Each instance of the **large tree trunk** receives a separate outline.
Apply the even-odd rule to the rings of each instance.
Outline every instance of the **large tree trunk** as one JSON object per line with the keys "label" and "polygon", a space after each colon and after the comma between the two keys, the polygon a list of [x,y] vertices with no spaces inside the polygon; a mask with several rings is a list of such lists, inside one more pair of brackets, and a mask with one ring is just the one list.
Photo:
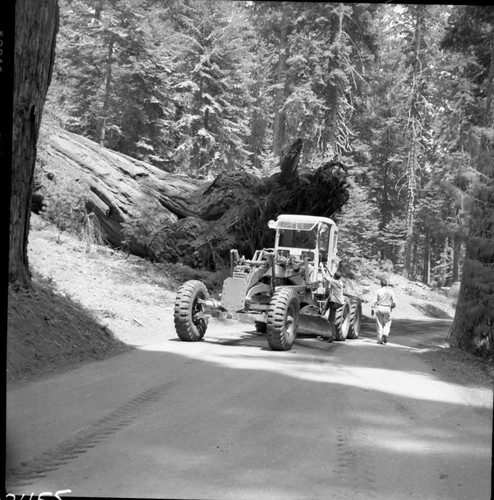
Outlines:
{"label": "large tree trunk", "polygon": [[28,0],[17,0],[15,7],[15,43],[14,68],[13,125],[12,165],[10,215],[9,280],[28,285],[30,281],[27,254],[27,246],[30,216],[31,197],[36,156],[36,146],[45,98],[49,86],[54,58],[56,33],[58,29],[58,0],[45,0],[41,2],[32,2]]}
{"label": "large tree trunk", "polygon": [[460,280],[460,263],[461,245],[461,241],[458,234],[453,234],[453,256],[452,271],[452,275],[451,282],[454,283]]}
{"label": "large tree trunk", "polygon": [[276,158],[280,158],[282,154],[285,145],[286,125],[286,113],[282,108],[287,96],[287,77],[286,73],[287,69],[286,64],[288,57],[288,31],[287,27],[288,23],[288,4],[282,4],[282,18],[280,28],[280,38],[278,48],[278,63],[276,73],[276,82],[278,86],[275,96],[274,103],[273,143],[272,151]]}
{"label": "large tree trunk", "polygon": [[109,112],[111,95],[112,79],[112,68],[114,47],[114,43],[111,38],[108,43],[108,48],[106,65],[105,86],[105,91],[103,104],[102,117],[102,121],[100,137],[100,144],[105,147],[106,141],[106,136],[109,119]]}
{"label": "large tree trunk", "polygon": [[431,244],[429,230],[430,229],[426,228],[425,235],[424,245],[423,262],[423,266],[422,281],[427,284],[431,283],[430,282],[431,254]]}
{"label": "large tree trunk", "polygon": [[[450,341],[452,345],[486,358],[494,356],[494,296],[493,281],[494,275],[492,268],[494,261],[494,249],[490,238],[476,236],[470,238],[467,243],[463,274],[454,321],[451,330]],[[494,200],[491,196],[491,204]]]}
{"label": "large tree trunk", "polygon": [[407,229],[405,245],[405,254],[404,258],[405,270],[408,278],[414,278],[415,272],[412,263],[412,253],[413,243],[416,236],[415,205],[418,188],[417,183],[417,177],[416,173],[419,166],[418,160],[422,126],[422,119],[418,111],[420,98],[420,94],[422,66],[420,62],[421,56],[421,48],[426,10],[426,6],[418,5],[415,8],[414,56],[411,75],[412,81],[412,94],[410,103],[408,124],[410,140],[410,146],[408,157],[406,170],[407,186],[407,206],[406,225]]}
{"label": "large tree trunk", "polygon": [[467,243],[461,284],[455,316],[451,332],[451,345],[484,357],[492,357],[494,353],[494,246],[492,240],[494,213],[494,192],[491,187],[494,182],[494,150],[491,140],[491,131],[487,129],[477,129],[472,138],[477,145],[473,149],[477,153],[472,155],[473,163],[481,177],[473,192],[475,200],[471,208],[471,221]]}
{"label": "large tree trunk", "polygon": [[[492,137],[494,126],[494,117],[492,101],[494,97],[494,43],[491,43],[490,67],[488,75],[484,121],[484,127],[472,127],[469,140],[469,149],[472,165],[478,172],[478,178],[473,187],[472,202],[470,209],[470,225],[458,302],[451,332],[451,344],[481,356],[490,357],[494,356],[494,247],[492,238],[494,227],[494,192],[492,188],[494,181],[494,147]],[[494,41],[494,28],[491,28],[490,39]]]}
{"label": "large tree trunk", "polygon": [[95,142],[72,133],[43,127],[39,156],[37,177],[40,184],[40,199],[49,197],[54,188],[53,183],[65,180],[85,187],[87,209],[96,215],[107,241],[115,247],[125,246],[131,253],[147,256],[153,259],[184,263],[196,267],[218,268],[228,260],[230,249],[236,247],[241,253],[250,254],[258,247],[273,245],[267,227],[267,221],[281,213],[294,213],[331,216],[345,204],[348,198],[345,167],[338,163],[328,163],[313,171],[300,173],[297,169],[303,141],[298,140],[293,144],[281,165],[281,172],[270,177],[261,179],[242,171],[221,174],[212,182],[171,174],[145,163],[105,148]]}
{"label": "large tree trunk", "polygon": [[[325,127],[327,138],[324,142],[324,151],[327,151],[327,145],[330,149],[330,152],[334,155],[341,154],[341,147],[338,143],[338,133],[341,129],[338,118],[341,106],[341,89],[338,84],[329,84],[327,89],[328,95],[329,109],[325,121]],[[341,70],[340,67],[343,26],[343,4],[339,3],[337,9],[337,20],[333,20],[333,27],[335,31],[331,49],[334,57],[328,58],[328,62],[327,73],[330,74],[336,70]]]}

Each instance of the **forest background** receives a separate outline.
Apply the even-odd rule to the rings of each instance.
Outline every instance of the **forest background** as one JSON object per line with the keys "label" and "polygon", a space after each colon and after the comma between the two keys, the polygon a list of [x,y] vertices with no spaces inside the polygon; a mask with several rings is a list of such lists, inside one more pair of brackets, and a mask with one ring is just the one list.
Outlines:
{"label": "forest background", "polygon": [[494,223],[492,179],[494,35],[494,8],[474,6],[309,3],[301,2],[251,2],[172,0],[60,0],[60,23],[53,76],[43,116],[63,128],[94,140],[107,147],[150,163],[166,171],[212,180],[221,172],[243,169],[260,177],[271,175],[292,143],[302,138],[301,167],[310,170],[336,158],[348,167],[351,198],[341,212],[332,215],[339,225],[345,254],[354,260],[375,258],[393,270],[432,285],[445,286],[464,278],[459,304],[467,302],[469,316],[454,322],[470,340],[475,337],[476,351],[492,352],[493,338],[494,282],[492,236]]}

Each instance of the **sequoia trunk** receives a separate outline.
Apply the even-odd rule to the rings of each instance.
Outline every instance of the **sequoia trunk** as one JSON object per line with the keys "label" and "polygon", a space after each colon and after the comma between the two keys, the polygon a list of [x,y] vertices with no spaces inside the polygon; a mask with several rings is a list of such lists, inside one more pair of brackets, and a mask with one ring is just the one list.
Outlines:
{"label": "sequoia trunk", "polygon": [[30,216],[31,197],[36,156],[36,147],[44,102],[51,78],[52,68],[54,60],[56,34],[58,29],[58,0],[46,0],[42,2],[31,2],[27,0],[17,0],[15,11],[15,43],[14,66],[12,170],[11,183],[9,269],[9,281],[17,281],[27,285],[30,281],[27,254],[27,246]]}

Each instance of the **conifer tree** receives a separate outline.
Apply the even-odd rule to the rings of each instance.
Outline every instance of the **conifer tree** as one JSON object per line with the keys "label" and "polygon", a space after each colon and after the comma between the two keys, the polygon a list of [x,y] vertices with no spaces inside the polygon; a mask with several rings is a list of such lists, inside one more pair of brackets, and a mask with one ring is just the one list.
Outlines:
{"label": "conifer tree", "polygon": [[447,9],[433,6],[385,7],[377,10],[376,25],[381,36],[379,46],[380,50],[374,66],[368,73],[368,78],[361,86],[367,98],[362,96],[357,100],[356,117],[359,141],[366,145],[364,160],[372,165],[373,175],[371,179],[370,193],[379,208],[379,228],[380,234],[378,245],[381,256],[405,268],[412,278],[423,274],[422,263],[428,262],[423,254],[431,252],[430,240],[425,240],[422,232],[417,232],[417,223],[427,234],[432,234],[424,224],[425,220],[417,221],[418,213],[427,196],[427,187],[437,163],[434,138],[435,121],[440,112],[437,102],[441,90],[435,86],[435,72],[440,71],[441,59],[438,55],[437,41],[443,26]]}
{"label": "conifer tree", "polygon": [[168,114],[166,88],[162,81],[167,69],[158,63],[157,51],[152,49],[152,34],[144,29],[145,12],[126,1],[106,0],[73,0],[61,2],[61,25],[53,82],[48,105],[53,114],[61,110],[61,124],[70,130],[84,135],[108,147],[160,165],[164,146],[164,117]]}
{"label": "conifer tree", "polygon": [[372,24],[365,15],[369,7],[322,3],[259,2],[255,4],[252,19],[258,29],[259,36],[265,45],[268,56],[264,63],[267,76],[267,93],[270,98],[272,122],[272,153],[277,158],[297,139],[301,138],[304,143],[304,157],[306,164],[311,164],[314,159],[319,166],[323,158],[327,159],[350,150],[350,142],[352,135],[350,122],[353,110],[352,96],[363,76],[369,48],[375,51],[375,39],[371,29]]}
{"label": "conifer tree", "polygon": [[225,170],[245,166],[249,153],[246,146],[249,131],[250,115],[249,111],[250,97],[245,91],[249,86],[250,54],[245,50],[242,39],[248,29],[241,6],[236,3],[226,3],[203,0],[199,2],[177,2],[173,5],[174,29],[179,31],[178,36],[183,42],[182,49],[175,56],[177,65],[173,88],[181,94],[180,113],[175,125],[179,137],[176,149],[176,159],[185,169],[205,176]]}

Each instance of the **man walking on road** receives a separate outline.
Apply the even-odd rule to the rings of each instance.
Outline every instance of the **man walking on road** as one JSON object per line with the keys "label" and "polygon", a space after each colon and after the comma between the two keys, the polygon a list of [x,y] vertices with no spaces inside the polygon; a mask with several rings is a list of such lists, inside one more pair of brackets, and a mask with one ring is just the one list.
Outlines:
{"label": "man walking on road", "polygon": [[387,279],[381,279],[381,288],[376,293],[375,299],[371,306],[371,315],[376,317],[376,322],[378,341],[379,344],[386,344],[389,336],[392,319],[391,318],[391,312],[395,305],[395,298],[393,290],[388,287]]}

